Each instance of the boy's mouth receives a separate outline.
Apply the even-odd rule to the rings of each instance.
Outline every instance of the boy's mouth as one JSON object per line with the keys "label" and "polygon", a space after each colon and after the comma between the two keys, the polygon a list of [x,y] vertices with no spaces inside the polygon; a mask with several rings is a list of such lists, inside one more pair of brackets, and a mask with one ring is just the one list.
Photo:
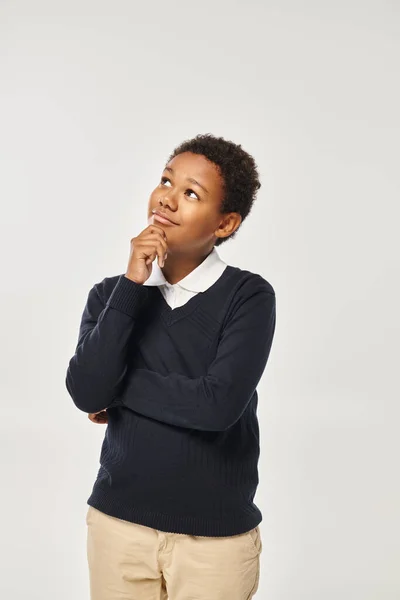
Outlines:
{"label": "boy's mouth", "polygon": [[177,223],[173,221],[162,212],[155,209],[152,210],[152,211],[154,219],[164,224],[169,225],[178,225]]}

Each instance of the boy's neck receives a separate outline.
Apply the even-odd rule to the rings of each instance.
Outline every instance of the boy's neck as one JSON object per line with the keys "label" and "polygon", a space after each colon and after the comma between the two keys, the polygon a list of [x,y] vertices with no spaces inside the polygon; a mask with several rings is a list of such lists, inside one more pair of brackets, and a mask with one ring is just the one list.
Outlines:
{"label": "boy's neck", "polygon": [[202,255],[193,257],[194,256],[184,256],[180,254],[169,254],[163,268],[161,269],[166,280],[172,285],[177,283],[183,279],[203,262],[214,248],[212,248],[205,251]]}

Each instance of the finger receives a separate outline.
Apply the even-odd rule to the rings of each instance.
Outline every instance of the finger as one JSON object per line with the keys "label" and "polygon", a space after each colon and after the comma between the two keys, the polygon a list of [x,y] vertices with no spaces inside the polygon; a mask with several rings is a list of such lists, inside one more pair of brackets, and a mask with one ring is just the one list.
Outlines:
{"label": "finger", "polygon": [[162,237],[157,233],[158,234],[152,233],[154,234],[150,234],[141,240],[139,244],[139,248],[143,244],[147,245],[151,245],[152,243],[156,245],[159,243],[162,244],[164,250],[163,255],[167,254],[168,246],[166,239]]}
{"label": "finger", "polygon": [[146,265],[153,261],[158,256],[158,263],[160,267],[164,267],[165,258],[167,251],[167,247],[165,242],[161,240],[157,240],[152,243],[145,244],[141,244],[139,247],[140,252],[144,254]]}
{"label": "finger", "polygon": [[106,412],[107,411],[102,411],[99,413],[89,413],[88,416],[89,420],[90,420],[94,423],[98,424],[108,422],[108,416]]}
{"label": "finger", "polygon": [[166,242],[160,240],[158,244],[157,245],[158,263],[161,269],[162,268],[163,268],[165,263],[165,259],[167,252]]}
{"label": "finger", "polygon": [[152,244],[147,244],[141,245],[138,249],[140,253],[142,255],[140,258],[144,259],[146,264],[147,265],[152,262],[156,258],[157,254],[157,250],[155,248],[154,243]]}
{"label": "finger", "polygon": [[167,236],[165,230],[160,226],[153,223],[151,223],[148,227],[147,229],[151,232],[155,231],[162,235],[163,239],[167,239]]}
{"label": "finger", "polygon": [[108,418],[107,418],[99,417],[101,418],[96,418],[94,422],[97,424],[103,424],[108,422]]}

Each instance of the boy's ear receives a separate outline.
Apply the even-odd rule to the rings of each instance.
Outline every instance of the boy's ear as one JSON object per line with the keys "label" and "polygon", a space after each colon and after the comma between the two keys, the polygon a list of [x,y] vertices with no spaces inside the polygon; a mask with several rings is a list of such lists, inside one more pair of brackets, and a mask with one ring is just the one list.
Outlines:
{"label": "boy's ear", "polygon": [[237,230],[242,221],[242,216],[238,213],[230,213],[225,215],[218,228],[214,234],[218,237],[227,237],[233,233]]}

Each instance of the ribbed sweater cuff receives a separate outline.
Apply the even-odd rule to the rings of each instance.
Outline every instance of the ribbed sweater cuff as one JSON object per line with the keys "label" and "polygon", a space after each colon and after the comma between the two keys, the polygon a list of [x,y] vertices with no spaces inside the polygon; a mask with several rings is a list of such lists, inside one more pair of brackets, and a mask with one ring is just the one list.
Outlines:
{"label": "ribbed sweater cuff", "polygon": [[145,286],[137,283],[128,278],[123,275],[121,275],[107,302],[107,306],[118,310],[125,313],[134,318],[136,317],[140,309],[147,298],[147,290]]}

